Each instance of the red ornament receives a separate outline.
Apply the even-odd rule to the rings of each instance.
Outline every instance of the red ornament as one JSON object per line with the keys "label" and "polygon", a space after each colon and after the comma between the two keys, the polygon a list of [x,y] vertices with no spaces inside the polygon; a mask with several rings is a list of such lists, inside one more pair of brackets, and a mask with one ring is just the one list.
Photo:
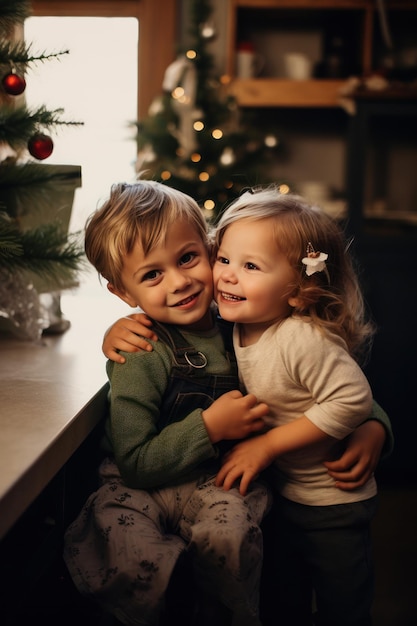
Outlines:
{"label": "red ornament", "polygon": [[15,96],[19,95],[24,92],[26,87],[26,83],[25,79],[14,72],[9,72],[11,73],[5,75],[2,80],[3,88],[7,94]]}
{"label": "red ornament", "polygon": [[43,160],[49,157],[53,150],[53,143],[52,139],[48,136],[41,133],[37,133],[29,140],[28,145],[28,150],[32,156],[39,160]]}

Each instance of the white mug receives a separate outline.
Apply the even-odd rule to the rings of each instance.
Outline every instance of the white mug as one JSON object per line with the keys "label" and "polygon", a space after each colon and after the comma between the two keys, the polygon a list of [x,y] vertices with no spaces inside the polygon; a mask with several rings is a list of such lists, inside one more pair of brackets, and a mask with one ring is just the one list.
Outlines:
{"label": "white mug", "polygon": [[284,63],[285,73],[288,78],[295,80],[306,80],[310,78],[312,74],[312,65],[311,61],[308,56],[302,53],[294,52],[289,52],[284,55]]}

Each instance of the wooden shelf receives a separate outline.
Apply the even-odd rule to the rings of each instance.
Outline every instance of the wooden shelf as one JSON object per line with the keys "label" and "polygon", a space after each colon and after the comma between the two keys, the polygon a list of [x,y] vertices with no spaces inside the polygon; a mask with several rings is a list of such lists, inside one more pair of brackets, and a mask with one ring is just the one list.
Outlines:
{"label": "wooden shelf", "polygon": [[[231,79],[231,91],[241,107],[338,107],[340,97],[340,89],[350,75],[369,76],[374,70],[376,46],[381,44],[378,38],[378,13],[376,0],[229,0],[228,29],[227,72]],[[350,51],[354,69],[338,74],[328,74],[329,78],[321,79],[322,74],[317,74],[320,78],[303,81],[296,81],[281,77],[281,71],[270,77],[266,71],[264,76],[254,79],[236,79],[236,52],[238,41],[262,36],[262,32],[269,33],[271,28],[277,28],[277,33],[285,31],[286,24],[291,31],[298,22],[300,29],[313,28],[324,33],[328,32],[332,14],[339,25],[347,23],[353,26],[351,36],[355,42]],[[407,11],[414,16],[417,9],[417,0],[386,0],[388,10],[392,15],[404,12],[401,18],[407,22]],[[415,16],[409,25],[409,36],[415,23]]]}
{"label": "wooden shelf", "polygon": [[267,79],[235,79],[231,82],[230,91],[241,107],[334,107],[339,106],[340,97],[340,90],[345,84],[346,80],[332,80],[328,79],[299,81],[286,79],[265,78]]}

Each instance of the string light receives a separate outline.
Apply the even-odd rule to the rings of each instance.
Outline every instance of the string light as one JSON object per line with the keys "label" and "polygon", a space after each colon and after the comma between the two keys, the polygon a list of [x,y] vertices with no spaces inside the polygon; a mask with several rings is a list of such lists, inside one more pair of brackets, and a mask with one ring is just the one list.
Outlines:
{"label": "string light", "polygon": [[172,92],[171,94],[174,99],[179,100],[184,97],[185,92],[183,87],[179,86],[177,86]]}
{"label": "string light", "polygon": [[192,60],[196,58],[197,56],[197,54],[195,50],[191,49],[186,52],[186,56],[187,58]]}
{"label": "string light", "polygon": [[165,170],[161,172],[161,179],[166,181],[170,179],[172,175],[170,174],[172,173],[167,170]]}
{"label": "string light", "polygon": [[212,22],[205,22],[207,23],[203,23],[200,29],[201,34],[203,38],[208,39],[210,39],[214,37],[216,33],[214,25]]}
{"label": "string light", "polygon": [[220,157],[220,160],[221,164],[225,166],[230,165],[235,161],[235,156],[233,151],[230,147],[226,147]]}
{"label": "string light", "polygon": [[276,136],[272,135],[267,135],[265,138],[264,142],[267,147],[272,148],[277,146],[279,142]]}
{"label": "string light", "polygon": [[203,182],[204,182],[208,181],[210,177],[208,172],[204,171],[199,173],[199,180]]}
{"label": "string light", "polygon": [[217,140],[222,138],[223,137],[223,133],[222,130],[218,129],[214,129],[212,132],[212,137]]}
{"label": "string light", "polygon": [[211,199],[207,199],[206,201],[205,199],[204,206],[203,204],[205,210],[209,211],[213,211],[215,207],[215,202]]}
{"label": "string light", "polygon": [[190,158],[192,162],[197,163],[201,160],[202,157],[201,156],[199,153],[193,153]]}
{"label": "string light", "polygon": [[193,125],[194,130],[198,132],[203,130],[204,128],[204,123],[201,121],[195,121]]}

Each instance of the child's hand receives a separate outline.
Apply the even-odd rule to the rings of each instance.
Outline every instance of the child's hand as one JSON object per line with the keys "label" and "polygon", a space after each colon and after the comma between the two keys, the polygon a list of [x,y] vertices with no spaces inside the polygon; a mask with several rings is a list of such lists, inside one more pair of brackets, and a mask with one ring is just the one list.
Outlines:
{"label": "child's hand", "polygon": [[202,412],[202,416],[209,436],[212,444],[224,439],[240,439],[246,437],[250,434],[261,430],[264,426],[263,418],[269,413],[269,407],[264,403],[259,403],[254,395],[250,394],[243,396],[241,392],[237,390],[233,390],[224,394],[214,401],[210,407]]}
{"label": "child's hand", "polygon": [[384,443],[386,435],[385,430],[381,423],[375,420],[370,420],[365,422],[350,435],[345,452],[338,460],[324,463],[328,470],[330,476],[336,480],[335,486],[342,490],[350,491],[364,485],[371,476],[377,466]]}
{"label": "child's hand", "polygon": [[106,357],[116,362],[121,364],[125,362],[125,358],[116,351],[121,350],[128,352],[138,352],[139,350],[152,351],[152,346],[145,338],[151,339],[156,341],[158,338],[151,328],[152,322],[144,313],[137,313],[121,318],[114,323],[106,332],[103,340],[102,351]]}
{"label": "child's hand", "polygon": [[234,483],[240,479],[239,491],[244,497],[251,482],[257,478],[259,474],[273,462],[274,458],[274,451],[268,447],[268,439],[263,435],[249,439],[234,446],[232,450],[226,454],[222,466],[219,471],[216,478],[216,485],[227,490],[233,487]]}

